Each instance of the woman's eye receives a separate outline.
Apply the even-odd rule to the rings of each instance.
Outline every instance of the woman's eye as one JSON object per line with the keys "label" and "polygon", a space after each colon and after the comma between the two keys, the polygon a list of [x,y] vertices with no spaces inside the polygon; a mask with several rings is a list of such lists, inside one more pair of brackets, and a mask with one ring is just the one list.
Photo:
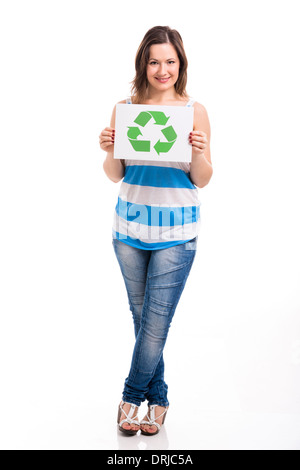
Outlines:
{"label": "woman's eye", "polygon": [[[152,61],[151,63],[150,61],[150,65],[157,64],[157,62],[156,61]],[[167,63],[172,64],[176,63],[174,62],[176,61],[170,61]]]}

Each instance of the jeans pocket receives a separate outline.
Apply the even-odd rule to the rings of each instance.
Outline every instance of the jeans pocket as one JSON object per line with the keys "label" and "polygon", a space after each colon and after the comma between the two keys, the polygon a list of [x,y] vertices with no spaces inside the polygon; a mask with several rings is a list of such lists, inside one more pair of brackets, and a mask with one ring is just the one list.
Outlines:
{"label": "jeans pocket", "polygon": [[197,244],[198,236],[195,237],[195,238],[189,241],[184,244],[186,250],[196,250],[197,248]]}

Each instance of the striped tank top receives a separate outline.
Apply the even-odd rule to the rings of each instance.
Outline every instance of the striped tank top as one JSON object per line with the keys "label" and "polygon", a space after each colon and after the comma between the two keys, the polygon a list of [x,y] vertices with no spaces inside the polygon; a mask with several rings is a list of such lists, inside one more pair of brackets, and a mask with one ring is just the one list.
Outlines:
{"label": "striped tank top", "polygon": [[[127,244],[140,249],[151,250],[166,248],[187,242],[198,235],[200,227],[200,203],[198,195],[198,189],[192,182],[190,178],[190,162],[176,162],[137,160],[124,159],[125,171],[113,217],[112,237],[117,239]],[[190,99],[186,106],[192,106],[195,100]],[[126,103],[131,104],[131,99],[127,98]]]}

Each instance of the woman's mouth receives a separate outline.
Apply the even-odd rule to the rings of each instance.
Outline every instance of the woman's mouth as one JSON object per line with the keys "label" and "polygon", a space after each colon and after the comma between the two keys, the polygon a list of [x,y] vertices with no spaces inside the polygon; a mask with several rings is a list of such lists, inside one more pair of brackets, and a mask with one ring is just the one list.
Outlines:
{"label": "woman's mouth", "polygon": [[157,80],[161,83],[166,83],[169,79],[171,77],[165,78],[161,78],[155,77],[156,79]]}

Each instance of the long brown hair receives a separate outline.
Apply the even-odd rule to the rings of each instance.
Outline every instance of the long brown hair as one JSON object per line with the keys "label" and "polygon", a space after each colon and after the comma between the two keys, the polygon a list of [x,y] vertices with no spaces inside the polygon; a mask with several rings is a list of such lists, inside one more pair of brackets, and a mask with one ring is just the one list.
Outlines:
{"label": "long brown hair", "polygon": [[177,93],[181,96],[188,97],[186,90],[187,78],[187,71],[188,61],[185,52],[181,36],[178,31],[167,26],[155,26],[147,31],[137,51],[135,59],[135,66],[136,74],[131,86],[132,102],[135,104],[140,104],[146,99],[148,85],[147,74],[147,66],[149,59],[150,47],[154,44],[162,44],[169,43],[173,45],[176,51],[180,61],[179,76],[174,86]]}

